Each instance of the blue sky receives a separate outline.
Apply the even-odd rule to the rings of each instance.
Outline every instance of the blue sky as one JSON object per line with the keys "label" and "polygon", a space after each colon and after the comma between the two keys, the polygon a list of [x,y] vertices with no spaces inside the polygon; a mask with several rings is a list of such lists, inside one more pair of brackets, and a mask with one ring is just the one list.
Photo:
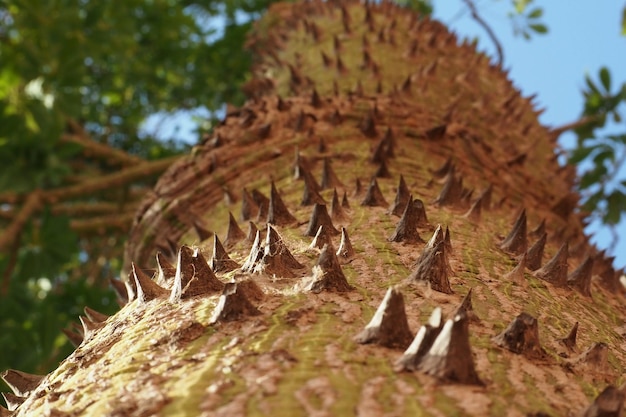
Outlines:
{"label": "blue sky", "polygon": [[[616,86],[626,81],[626,37],[620,35],[622,10],[625,5],[623,1],[612,0],[594,1],[555,1],[538,3],[545,10],[542,20],[549,28],[547,35],[536,35],[529,41],[513,34],[513,25],[506,14],[513,9],[511,1],[495,0],[478,0],[476,4],[480,14],[496,33],[504,50],[505,68],[510,69],[510,77],[525,96],[537,93],[536,101],[540,108],[546,108],[540,119],[543,124],[549,126],[558,126],[578,119],[583,108],[584,75],[589,73],[595,81],[599,70],[604,65],[611,71],[612,84]],[[434,16],[456,32],[459,37],[479,38],[479,49],[495,56],[495,48],[484,31],[471,17],[462,0],[434,1],[435,11]],[[617,226],[617,236],[622,236],[613,254],[617,256],[616,267],[626,266],[626,221]],[[594,235],[592,239],[599,247],[605,248],[611,243],[611,234],[594,223],[588,231]],[[560,139],[562,146],[569,148],[575,144],[574,134],[563,134]],[[621,126],[612,126],[611,131],[626,131],[626,127],[623,121]],[[621,179],[626,178],[626,172],[622,172]]]}
{"label": "blue sky", "polygon": [[[603,65],[610,69],[614,86],[626,81],[626,37],[620,36],[621,12],[625,3],[619,0],[585,1],[569,1],[563,0],[538,3],[544,10],[542,21],[550,28],[547,35],[534,35],[529,42],[520,36],[514,36],[513,25],[507,14],[513,8],[511,0],[476,0],[475,3],[481,16],[496,33],[504,50],[505,68],[510,69],[510,77],[525,96],[537,93],[535,102],[546,111],[541,115],[541,122],[548,126],[559,126],[579,119],[583,106],[582,92],[585,74],[590,74],[595,81],[599,70]],[[456,32],[459,37],[479,38],[479,49],[495,56],[495,48],[484,31],[471,17],[463,0],[440,0],[433,2],[435,10],[434,16]],[[192,137],[193,123],[188,115],[178,114],[172,117],[156,116],[144,125],[147,131],[158,131],[160,137]],[[613,255],[617,255],[616,266],[626,266],[626,222],[622,222],[617,229],[618,236],[625,236],[619,240]],[[612,238],[608,231],[595,224],[588,231],[594,235],[592,239],[600,248],[607,248]],[[575,142],[574,134],[563,134],[559,142],[566,148],[571,148]],[[206,112],[198,110],[196,116],[206,116]],[[612,129],[626,130],[623,125]],[[620,178],[626,178],[626,171]]]}

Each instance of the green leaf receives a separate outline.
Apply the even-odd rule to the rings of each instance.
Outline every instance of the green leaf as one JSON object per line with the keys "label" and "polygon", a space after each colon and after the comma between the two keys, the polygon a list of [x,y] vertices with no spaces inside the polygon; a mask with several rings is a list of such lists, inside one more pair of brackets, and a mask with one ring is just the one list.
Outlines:
{"label": "green leaf", "polygon": [[543,9],[541,8],[535,8],[528,14],[528,18],[533,19],[540,18],[543,14]]}
{"label": "green leaf", "polygon": [[610,91],[611,79],[609,71],[606,67],[602,67],[599,72],[599,76],[602,84],[606,91],[608,92]]}
{"label": "green leaf", "polygon": [[621,32],[622,37],[623,36],[626,36],[626,6],[625,6],[622,12]]}
{"label": "green leaf", "polygon": [[597,146],[592,146],[588,147],[580,147],[575,149],[572,153],[568,161],[569,164],[577,164],[588,157],[591,153],[592,152],[597,149]]}
{"label": "green leaf", "polygon": [[626,203],[626,195],[620,191],[614,190],[607,198],[607,210],[603,220],[607,224],[614,225],[620,222],[621,215]]}
{"label": "green leaf", "polygon": [[536,32],[540,34],[544,34],[548,32],[548,27],[543,24],[529,24],[529,27]]}
{"label": "green leaf", "polygon": [[584,190],[600,182],[600,179],[607,174],[608,170],[604,165],[597,165],[594,169],[583,174],[580,180],[579,187]]}
{"label": "green leaf", "polygon": [[587,85],[591,91],[592,92],[597,94],[600,95],[600,91],[599,90],[587,74],[585,77],[585,81]]}
{"label": "green leaf", "polygon": [[583,205],[583,209],[590,212],[595,211],[598,207],[599,202],[604,198],[604,193],[602,189],[598,191],[597,191],[586,200]]}

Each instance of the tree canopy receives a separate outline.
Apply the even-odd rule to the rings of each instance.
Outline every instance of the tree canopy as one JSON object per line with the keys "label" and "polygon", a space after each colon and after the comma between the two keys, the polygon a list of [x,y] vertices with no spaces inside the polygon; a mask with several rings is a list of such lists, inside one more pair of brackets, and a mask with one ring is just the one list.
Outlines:
{"label": "tree canopy", "polygon": [[[16,0],[0,2],[0,239],[0,369],[15,368],[31,372],[47,372],[71,350],[61,330],[76,318],[85,304],[107,314],[117,308],[108,280],[119,274],[123,241],[139,203],[154,181],[189,146],[170,138],[155,138],[140,130],[141,123],[154,112],[188,110],[203,106],[214,112],[228,103],[240,104],[245,100],[240,86],[246,81],[252,58],[244,46],[251,22],[266,9],[271,0],[239,1],[203,1],[135,0],[120,2]],[[617,224],[626,208],[626,181],[615,176],[626,158],[626,133],[605,136],[601,133],[609,118],[620,121],[619,106],[626,102],[626,84],[612,78],[608,68],[601,68],[597,79],[587,78],[586,103],[581,112],[581,122],[564,128],[576,128],[578,147],[569,154],[571,164],[587,163],[579,185],[585,196],[584,209],[595,213],[611,226]],[[542,10],[527,0],[515,0],[512,15],[515,29],[524,37],[547,32],[550,24],[542,21]],[[417,0],[405,2],[406,6],[429,12],[436,4]],[[211,128],[211,121],[198,120],[197,140]],[[473,17],[480,20],[480,9],[472,9]],[[223,28],[214,28],[217,18]]]}

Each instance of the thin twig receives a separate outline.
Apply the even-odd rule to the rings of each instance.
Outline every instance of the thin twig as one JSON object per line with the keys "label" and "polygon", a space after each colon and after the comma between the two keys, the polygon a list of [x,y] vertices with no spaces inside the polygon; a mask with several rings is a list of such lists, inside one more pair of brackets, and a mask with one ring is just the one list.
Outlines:
{"label": "thin twig", "polygon": [[17,264],[17,258],[18,252],[20,245],[19,238],[19,234],[18,237],[14,242],[10,252],[9,259],[7,266],[3,272],[2,279],[2,283],[0,289],[0,295],[5,296],[8,292],[10,284],[11,276]]}
{"label": "thin twig", "polygon": [[46,200],[54,203],[63,200],[78,196],[82,196],[105,190],[114,188],[128,183],[132,181],[160,173],[169,167],[173,163],[181,157],[175,156],[167,158],[146,162],[136,166],[126,168],[120,171],[116,172],[75,185],[50,190],[45,193]]}
{"label": "thin twig", "polygon": [[[85,202],[71,202],[51,205],[50,210],[53,215],[65,215],[73,217],[87,217],[95,215],[116,213],[123,209],[126,210],[132,209],[139,205],[139,201],[144,195],[146,190],[142,188],[141,193],[133,193],[132,199],[122,205],[117,203],[105,202],[95,202],[91,203]],[[0,218],[8,220],[12,220],[18,211],[12,207],[6,210],[0,210]]]}
{"label": "thin twig", "polygon": [[472,0],[463,0],[469,9],[472,17],[479,25],[483,27],[494,44],[496,48],[498,57],[498,65],[501,66],[503,65],[504,57],[503,50],[501,45],[495,34],[488,24],[481,18]]}
{"label": "thin twig", "polygon": [[88,232],[95,232],[97,233],[112,229],[127,230],[132,223],[135,215],[135,209],[128,212],[104,216],[88,219],[72,220],[70,223],[70,228],[77,233],[84,234]]}
{"label": "thin twig", "polygon": [[40,209],[42,205],[42,196],[43,192],[38,189],[29,194],[24,204],[21,208],[19,212],[8,227],[4,231],[4,232],[0,237],[0,250],[3,250],[16,242],[23,228],[32,215]]}
{"label": "thin twig", "polygon": [[550,129],[551,134],[556,138],[557,138],[563,133],[567,131],[576,129],[582,127],[599,120],[601,118],[598,116],[585,116],[573,122],[564,124],[560,126],[554,127]]}
{"label": "thin twig", "polygon": [[133,165],[140,164],[146,161],[141,158],[129,154],[120,149],[114,148],[105,144],[99,143],[92,139],[79,123],[69,118],[67,122],[73,133],[71,134],[63,134],[61,137],[61,142],[78,144],[83,147],[84,152],[90,156],[101,158],[112,164]]}
{"label": "thin twig", "polygon": [[0,250],[4,250],[16,240],[27,221],[34,213],[40,210],[44,203],[56,203],[70,198],[88,195],[101,191],[121,186],[136,180],[157,174],[165,170],[181,157],[175,156],[154,161],[146,162],[136,166],[126,168],[117,172],[86,181],[80,184],[44,191],[38,189],[30,193],[27,197],[19,212],[0,237]]}

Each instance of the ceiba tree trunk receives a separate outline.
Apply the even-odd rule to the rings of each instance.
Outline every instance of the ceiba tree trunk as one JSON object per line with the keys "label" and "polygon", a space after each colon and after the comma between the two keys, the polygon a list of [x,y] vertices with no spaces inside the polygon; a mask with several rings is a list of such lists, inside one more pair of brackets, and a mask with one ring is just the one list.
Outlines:
{"label": "ceiba tree trunk", "polygon": [[43,378],[7,370],[4,377],[15,392],[5,394],[11,409],[0,415],[106,415],[111,416],[318,415],[511,415],[621,415],[623,393],[619,386],[624,370],[623,288],[609,258],[589,244],[573,187],[574,169],[558,165],[554,151],[555,134],[540,125],[530,98],[522,98],[503,70],[435,22],[394,5],[312,1],[298,4],[276,4],[256,26],[249,45],[257,54],[252,78],[245,88],[250,99],[242,108],[231,108],[213,136],[167,172],[144,203],[129,234],[123,279],[113,282],[124,305],[112,318],[87,309],[80,329],[67,332],[79,347],[54,371]]}

